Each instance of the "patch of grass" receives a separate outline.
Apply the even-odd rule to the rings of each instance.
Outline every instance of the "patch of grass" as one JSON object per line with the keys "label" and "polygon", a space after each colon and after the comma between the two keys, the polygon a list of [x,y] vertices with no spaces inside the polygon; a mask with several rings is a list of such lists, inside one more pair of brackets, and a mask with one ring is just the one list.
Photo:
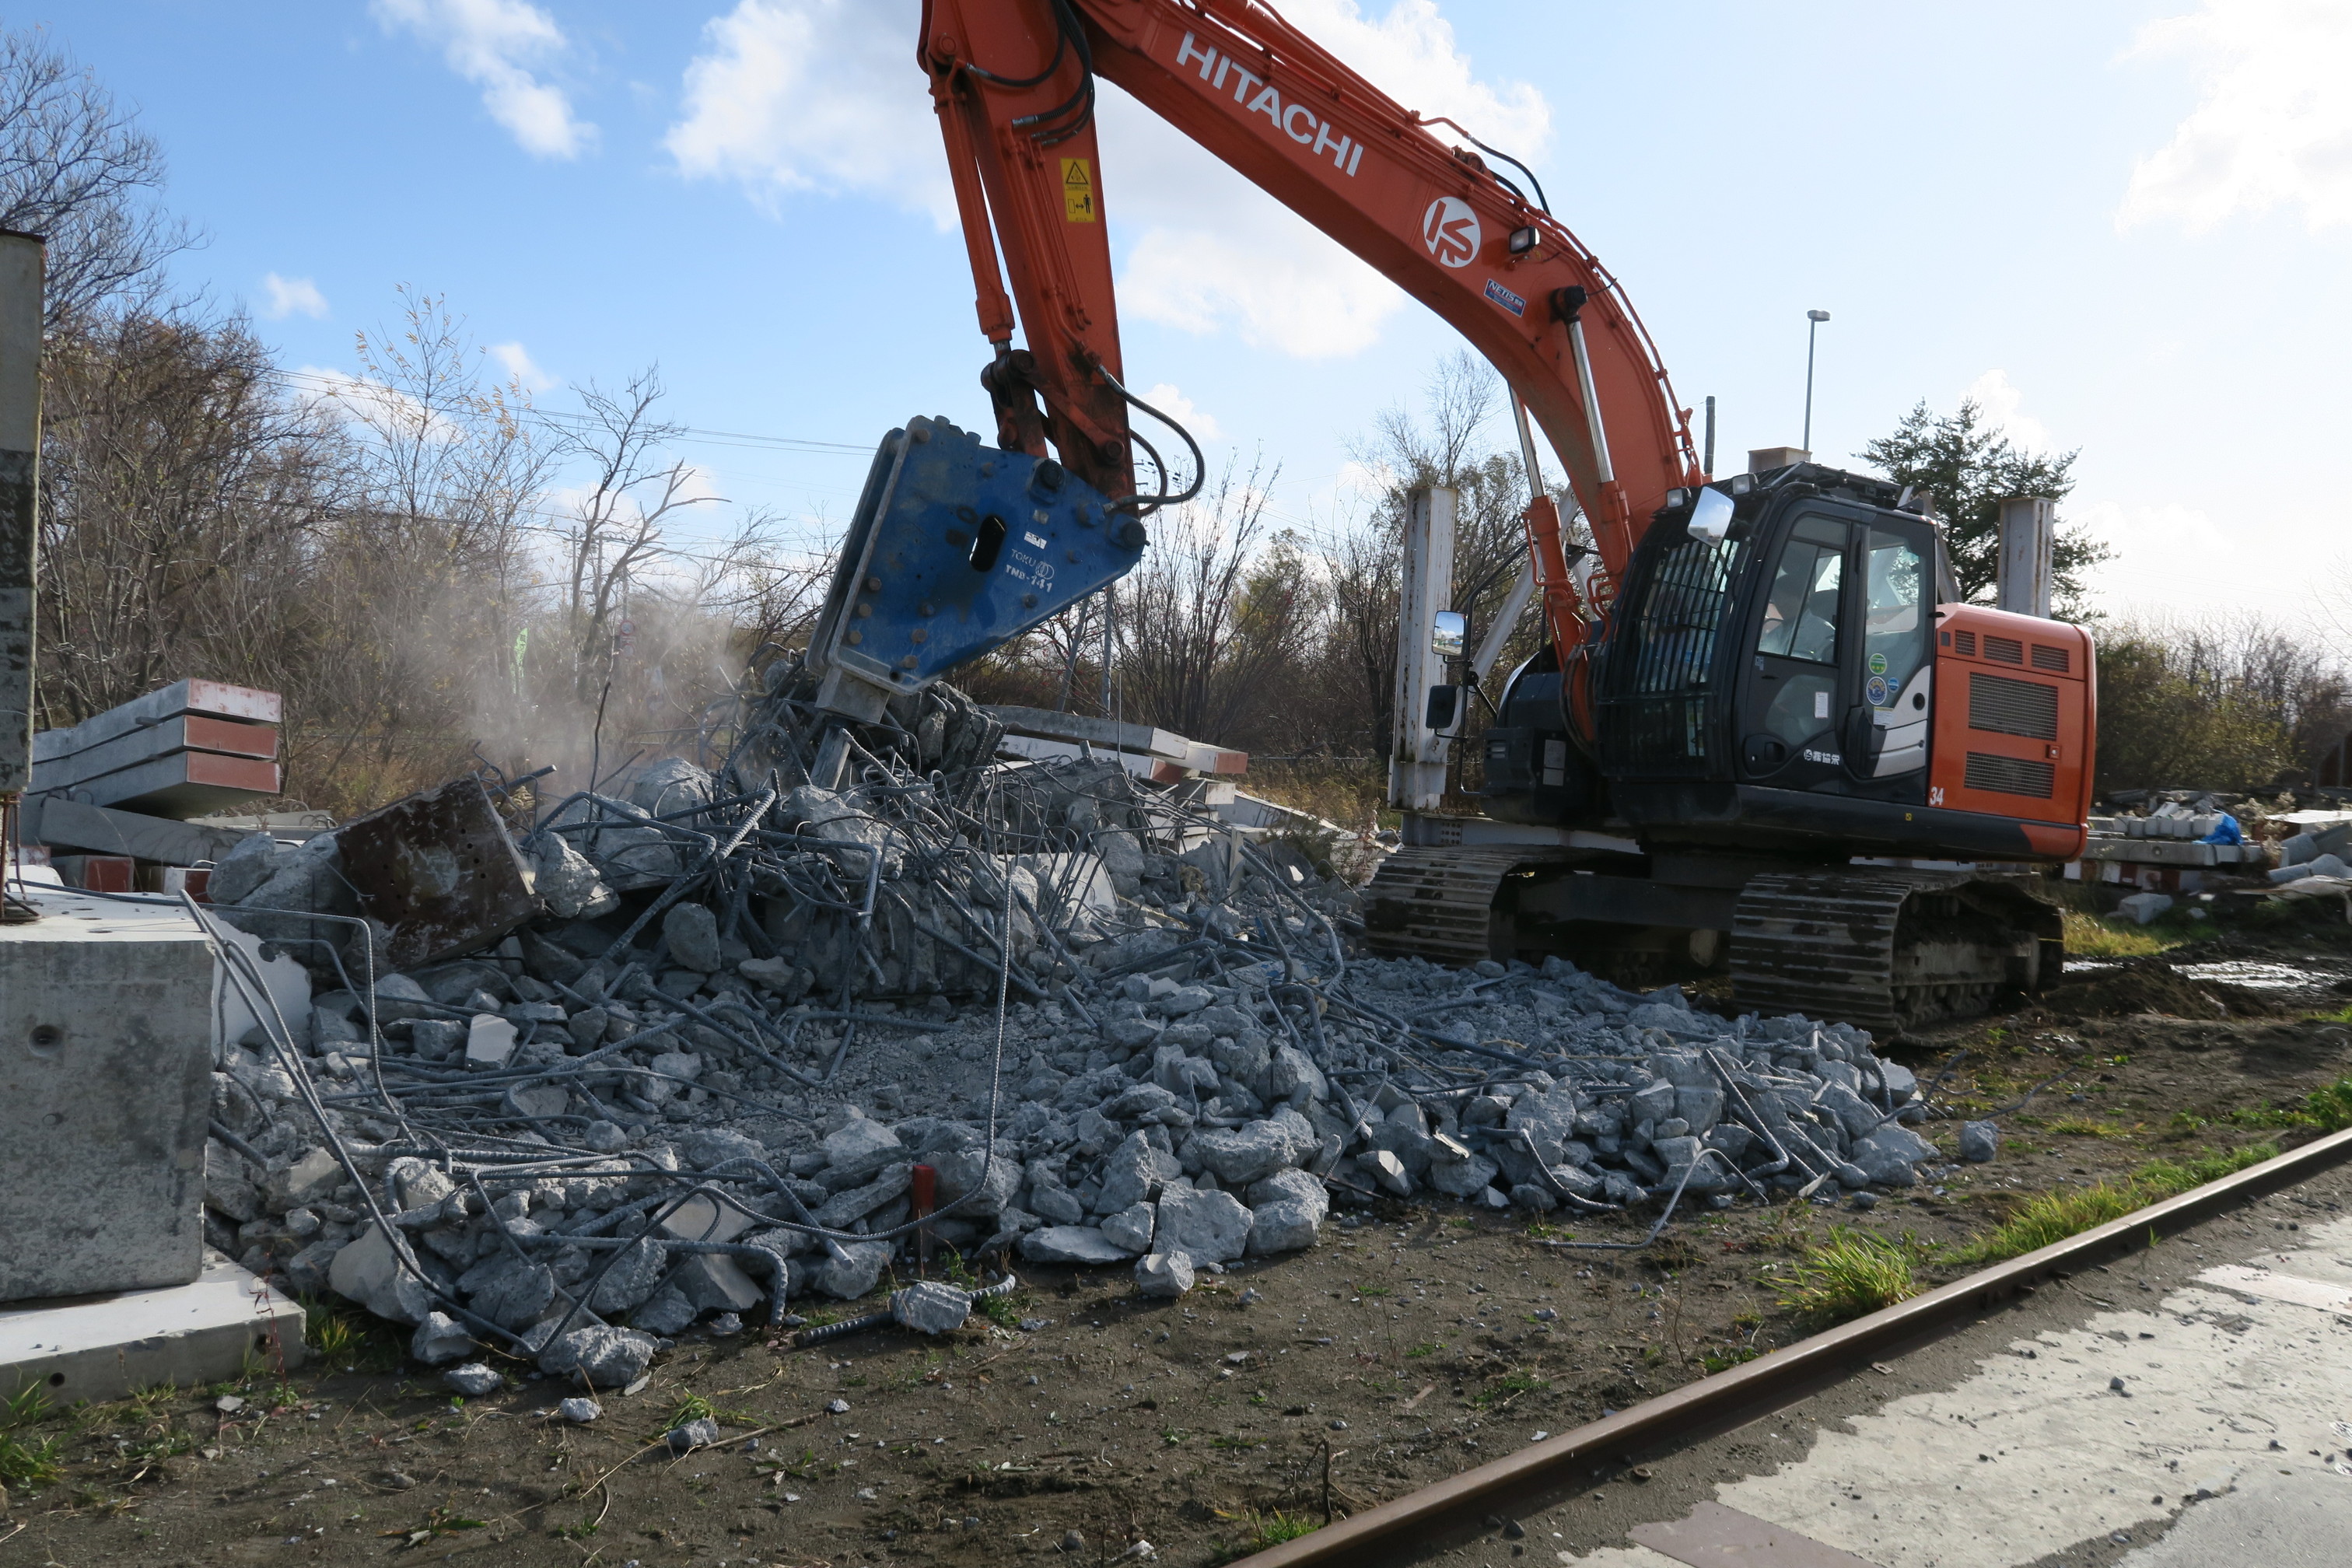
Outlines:
{"label": "patch of grass", "polygon": [[2122,1181],[2045,1193],[2025,1202],[2000,1227],[1953,1250],[1952,1261],[1971,1264],[1993,1263],[2016,1258],[2276,1156],[2276,1145],[2264,1143],[2193,1157],[2183,1162],[2153,1161]]}
{"label": "patch of grass", "polygon": [[1427,1342],[1414,1346],[1404,1352],[1406,1358],[1418,1358],[1431,1356],[1446,1348],[1442,1342]]}
{"label": "patch of grass", "polygon": [[1525,1394],[1549,1392],[1549,1384],[1525,1372],[1513,1370],[1471,1398],[1470,1404],[1490,1411],[1500,1409]]}
{"label": "patch of grass", "polygon": [[2153,955],[2181,944],[2185,938],[2103,918],[2080,910],[2067,910],[2063,912],[2064,951],[2069,957],[2118,960]]}
{"label": "patch of grass", "polygon": [[321,1358],[346,1369],[378,1373],[396,1372],[405,1361],[405,1345],[372,1315],[331,1301],[306,1298],[301,1302],[305,1310],[305,1343]]}
{"label": "patch of grass", "polygon": [[2275,1144],[2266,1142],[2238,1149],[2205,1154],[2182,1162],[2156,1161],[2141,1167],[2132,1179],[2151,1203],[2183,1193],[2275,1157],[2280,1152]]}
{"label": "patch of grass", "polygon": [[1909,1248],[1867,1232],[1835,1226],[1825,1241],[1809,1244],[1801,1255],[1780,1304],[1824,1325],[1846,1321],[1902,1301],[1918,1293]]}
{"label": "patch of grass", "polygon": [[38,1487],[58,1479],[63,1442],[57,1438],[26,1438],[11,1434],[0,1434],[0,1484],[16,1488]]}
{"label": "patch of grass", "polygon": [[2347,1078],[2312,1092],[2306,1099],[2306,1110],[2315,1126],[2325,1131],[2337,1131],[2352,1126],[2352,1078]]}
{"label": "patch of grass", "polygon": [[2054,1120],[2048,1125],[2051,1131],[2062,1134],[2105,1139],[2126,1136],[2126,1130],[2116,1124],[2079,1116],[2069,1116]]}
{"label": "patch of grass", "polygon": [[2126,1184],[2101,1183],[2086,1187],[2045,1193],[2025,1202],[1999,1228],[1955,1250],[1955,1261],[1981,1264],[2007,1260],[2123,1216],[2146,1205],[2135,1187]]}
{"label": "patch of grass", "polygon": [[49,1418],[55,1413],[39,1384],[27,1386],[0,1406],[0,1487],[36,1488],[58,1479],[64,1442],[61,1437],[37,1438],[24,1434],[26,1429]]}
{"label": "patch of grass", "polygon": [[993,1326],[1009,1331],[1017,1331],[1021,1319],[1021,1313],[1013,1298],[1007,1294],[982,1298],[979,1306]]}
{"label": "patch of grass", "polygon": [[1320,1526],[1305,1517],[1290,1515],[1277,1510],[1257,1520],[1253,1549],[1263,1550],[1309,1534]]}
{"label": "patch of grass", "polygon": [[1713,1375],[1752,1360],[1763,1352],[1752,1346],[1735,1346],[1721,1352],[1702,1352],[1699,1359],[1706,1374]]}

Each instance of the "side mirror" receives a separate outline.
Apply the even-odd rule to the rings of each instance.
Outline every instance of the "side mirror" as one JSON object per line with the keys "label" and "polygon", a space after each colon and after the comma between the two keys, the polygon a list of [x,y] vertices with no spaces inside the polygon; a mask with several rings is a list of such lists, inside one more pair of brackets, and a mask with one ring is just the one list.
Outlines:
{"label": "side mirror", "polygon": [[1686,529],[1689,537],[1712,545],[1721,543],[1730,533],[1735,508],[1731,498],[1719,489],[1703,488],[1697,490]]}
{"label": "side mirror", "polygon": [[1433,621],[1432,649],[1440,658],[1460,658],[1464,654],[1467,628],[1466,616],[1461,612],[1444,610],[1435,613]]}
{"label": "side mirror", "polygon": [[1425,725],[1430,730],[1442,732],[1451,729],[1459,710],[1460,688],[1453,685],[1437,685],[1429,689],[1424,717]]}

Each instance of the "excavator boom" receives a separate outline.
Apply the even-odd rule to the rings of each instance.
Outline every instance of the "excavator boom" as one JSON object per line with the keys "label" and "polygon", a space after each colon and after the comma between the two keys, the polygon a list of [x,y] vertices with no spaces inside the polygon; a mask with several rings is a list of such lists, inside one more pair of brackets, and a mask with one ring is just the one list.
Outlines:
{"label": "excavator boom", "polygon": [[[1945,602],[1942,542],[1913,492],[1796,458],[1715,484],[1652,342],[1616,279],[1550,211],[1535,174],[1458,125],[1400,106],[1259,0],[925,0],[917,49],[947,151],[975,287],[997,445],[919,419],[884,443],[810,658],[836,712],[861,718],[1110,582],[1141,556],[1150,513],[1199,488],[1133,419],[1155,412],[1126,391],[1108,237],[1119,194],[1097,144],[1099,83],[1108,80],[1450,322],[1507,382],[1529,472],[1528,592],[1541,601],[1543,650],[1513,677],[1486,743],[1484,817],[1407,817],[1407,844],[1373,882],[1366,922],[1372,945],[1449,959],[1658,939],[1702,966],[1727,960],[1741,996],[1761,1006],[1812,1005],[1890,1028],[1972,1008],[2056,973],[2056,913],[2020,885],[1948,868],[1956,858],[2048,862],[2079,851],[2093,756],[2093,650],[2081,629]],[[1573,539],[1542,485],[1530,420],[1564,469],[1591,542]],[[1501,646],[1492,628],[1474,669]]]}

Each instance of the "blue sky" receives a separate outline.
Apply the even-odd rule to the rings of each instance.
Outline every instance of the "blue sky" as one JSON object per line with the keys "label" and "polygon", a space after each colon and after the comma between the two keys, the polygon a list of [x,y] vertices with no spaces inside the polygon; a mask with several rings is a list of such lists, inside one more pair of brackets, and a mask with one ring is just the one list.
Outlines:
{"label": "blue sky", "polygon": [[[1835,462],[1923,398],[1944,410],[1972,391],[2029,445],[2083,450],[2070,519],[2092,523],[2122,552],[2097,584],[2108,608],[2182,612],[2252,607],[2303,620],[2342,578],[2347,552],[2325,473],[2339,458],[2352,314],[2343,279],[2352,241],[2352,6],[2272,0],[1604,5],[1494,0],[1292,0],[1283,11],[1409,105],[1449,113],[1538,168],[1557,212],[1626,283],[1686,401],[1719,397],[1724,452],[1799,439],[1807,308],[1823,308],[1814,447]],[[438,293],[563,408],[563,384],[660,364],[676,417],[696,427],[863,447],[916,412],[986,427],[969,273],[944,207],[944,167],[912,49],[916,0],[704,0],[704,4],[418,0],[199,5],[191,0],[83,0],[19,9],[139,110],[171,158],[170,203],[210,237],[176,264],[180,283],[249,307],[289,365],[352,370],[352,333],[391,317],[400,284]],[[1121,97],[1105,92],[1105,205],[1121,268],[1123,339],[1132,384],[1175,390],[1223,453],[1280,462],[1276,514],[1326,520],[1346,509],[1351,447],[1385,404],[1413,400],[1451,332]],[[853,502],[863,457],[696,441],[680,448],[729,500],[836,521]]]}

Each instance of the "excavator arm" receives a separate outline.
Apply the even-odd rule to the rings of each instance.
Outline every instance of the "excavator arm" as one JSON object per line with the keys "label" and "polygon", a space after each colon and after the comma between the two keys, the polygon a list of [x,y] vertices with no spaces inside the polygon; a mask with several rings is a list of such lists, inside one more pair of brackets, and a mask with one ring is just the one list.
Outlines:
{"label": "excavator arm", "polygon": [[[1467,132],[1400,106],[1258,0],[926,0],[919,53],[939,112],[975,279],[982,331],[998,352],[985,373],[1003,447],[1042,456],[1048,442],[1068,468],[1109,496],[1134,494],[1134,437],[1127,419],[1107,226],[1113,205],[1093,126],[1097,77],[1117,85],[1449,321],[1498,370],[1550,443],[1587,520],[1601,570],[1589,574],[1590,604],[1569,574],[1573,554],[1549,498],[1537,494],[1527,513],[1531,564],[1553,644],[1570,658],[1605,611],[1648,519],[1674,489],[1704,482],[1687,425],[1651,341],[1614,278],[1547,209],[1533,174],[1507,177],[1466,146]],[[1016,310],[1027,347],[1012,348]]]}

